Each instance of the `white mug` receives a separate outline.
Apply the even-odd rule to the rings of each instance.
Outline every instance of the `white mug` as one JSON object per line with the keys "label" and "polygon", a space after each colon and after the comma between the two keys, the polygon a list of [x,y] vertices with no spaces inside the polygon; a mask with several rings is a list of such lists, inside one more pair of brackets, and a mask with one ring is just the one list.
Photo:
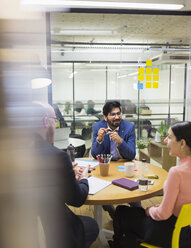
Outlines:
{"label": "white mug", "polygon": [[127,162],[124,164],[125,168],[125,176],[128,177],[133,177],[134,175],[134,163],[130,162]]}

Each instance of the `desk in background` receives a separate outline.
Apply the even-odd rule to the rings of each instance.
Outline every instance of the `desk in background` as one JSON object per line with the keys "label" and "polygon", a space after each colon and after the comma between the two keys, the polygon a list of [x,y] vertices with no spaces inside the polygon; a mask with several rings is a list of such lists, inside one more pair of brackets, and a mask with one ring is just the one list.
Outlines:
{"label": "desk in background", "polygon": [[[85,123],[83,122],[88,123],[93,123],[100,120],[99,119],[97,116],[91,115],[78,116],[76,115],[75,117],[75,122],[79,123],[80,122]],[[63,116],[65,121],[71,123],[74,121],[74,120],[73,116],[69,115],[71,116],[64,115],[66,116]]]}
{"label": "desk in background", "polygon": [[75,118],[72,117],[74,116],[64,116],[64,119],[67,124],[67,125],[71,127],[71,131],[79,134],[82,135],[83,139],[87,140],[92,138],[92,127],[94,123],[99,121],[100,119],[100,118],[94,115],[84,115],[82,116],[75,116]]}
{"label": "desk in background", "polygon": [[81,157],[84,155],[86,149],[85,145],[85,141],[81,139],[75,138],[68,138],[70,139],[56,141],[54,142],[54,146],[55,146],[60,149],[66,151],[69,144],[72,144],[75,148],[75,156],[76,158]]}

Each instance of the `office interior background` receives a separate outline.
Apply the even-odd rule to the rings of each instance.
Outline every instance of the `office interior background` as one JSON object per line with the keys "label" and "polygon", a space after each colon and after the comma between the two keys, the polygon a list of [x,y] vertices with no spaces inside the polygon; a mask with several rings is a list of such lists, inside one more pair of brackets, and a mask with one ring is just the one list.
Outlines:
{"label": "office interior background", "polygon": [[[115,99],[120,100],[123,105],[123,118],[135,123],[137,139],[147,138],[145,131],[141,132],[141,114],[138,110],[143,99],[151,111],[149,116],[144,117],[150,119],[153,127],[157,129],[163,119],[167,124],[179,120],[191,120],[191,110],[190,95],[191,91],[190,72],[191,3],[187,1],[160,1],[160,3],[171,3],[184,4],[183,9],[174,11],[164,10],[156,10],[128,9],[115,7],[109,8],[100,6],[96,8],[74,6],[73,8],[58,6],[53,3],[47,4],[14,0],[8,2],[3,0],[0,12],[1,51],[0,55],[1,63],[1,130],[6,130],[9,137],[10,131],[18,135],[18,129],[21,134],[30,129],[30,104],[33,100],[38,101],[45,101],[58,106],[65,119],[67,126],[71,128],[74,133],[81,134],[84,127],[92,127],[93,123],[102,118],[102,114],[96,115],[94,119],[90,116],[79,117],[74,110],[76,101],[81,101],[86,111],[88,100],[93,100],[95,104],[95,109],[101,111],[105,101]],[[158,88],[153,88],[153,80],[150,88],[146,88],[146,75],[143,84],[143,89],[138,89],[138,68],[146,68],[146,60],[152,60],[152,68],[159,68]],[[31,86],[31,79],[48,77],[53,83],[43,88]],[[71,113],[67,116],[65,110],[67,101],[71,106]],[[157,3],[156,0],[150,0],[149,3]],[[4,138],[1,145],[4,146]]]}
{"label": "office interior background", "polygon": [[[169,122],[185,119],[186,90],[188,78],[189,47],[189,40],[190,20],[190,16],[182,16],[142,14],[112,14],[106,13],[102,14],[96,13],[51,13],[50,17],[51,33],[51,46],[52,78],[53,82],[52,87],[52,97],[53,103],[57,104],[64,115],[65,103],[70,101],[71,105],[75,107],[75,101],[81,101],[87,110],[87,101],[91,99],[95,102],[95,108],[100,111],[106,100],[110,100],[115,99],[120,100],[123,106],[123,113],[128,115],[123,117],[131,121],[131,117],[134,116],[134,123],[136,123],[139,106],[143,99],[152,112],[153,125],[157,128],[161,120],[165,120],[169,118]],[[159,68],[159,87],[154,89],[152,83],[150,88],[146,88],[146,76],[144,79],[144,85],[143,89],[138,90],[138,68],[142,67],[146,69],[146,60],[152,60],[152,68]],[[142,137],[137,133],[138,138]],[[129,106],[128,101],[131,102]]]}

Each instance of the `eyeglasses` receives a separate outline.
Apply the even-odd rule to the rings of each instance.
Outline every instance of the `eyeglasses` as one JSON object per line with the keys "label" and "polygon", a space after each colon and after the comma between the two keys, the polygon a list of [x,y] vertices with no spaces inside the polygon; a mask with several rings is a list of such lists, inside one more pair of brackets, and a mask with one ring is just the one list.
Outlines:
{"label": "eyeglasses", "polygon": [[48,116],[49,119],[54,119],[56,125],[57,124],[59,123],[59,119],[56,117],[54,117]]}
{"label": "eyeglasses", "polygon": [[119,116],[121,116],[121,112],[113,113],[115,112],[108,114],[112,117]]}

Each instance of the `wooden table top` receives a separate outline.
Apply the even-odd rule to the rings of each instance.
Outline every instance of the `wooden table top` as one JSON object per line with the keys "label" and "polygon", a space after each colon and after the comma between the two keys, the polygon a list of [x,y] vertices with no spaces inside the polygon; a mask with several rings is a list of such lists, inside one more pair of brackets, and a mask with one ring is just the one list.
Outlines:
{"label": "wooden table top", "polygon": [[[151,179],[154,180],[154,185],[149,185],[148,187],[148,191],[144,192],[139,190],[139,189],[131,191],[118,186],[112,184],[100,191],[93,195],[88,195],[87,199],[85,203],[85,204],[92,205],[115,204],[133,202],[139,201],[150,198],[162,192],[164,182],[167,178],[168,172],[161,168],[157,166],[150,164],[148,164],[149,170],[149,174],[156,175],[158,175],[159,179]],[[92,176],[93,176],[106,180],[112,181],[116,179],[122,178],[126,178],[124,172],[120,172],[118,167],[116,166],[123,165],[127,161],[125,160],[121,160],[117,161],[113,161],[110,163],[109,174],[109,175],[105,177],[101,177],[100,174],[99,170],[99,166],[97,166],[95,170],[91,172]],[[138,178],[138,171],[135,171],[134,176],[134,177],[128,179],[134,180]],[[137,167],[142,163],[139,161],[135,161],[135,167],[139,168]]]}

